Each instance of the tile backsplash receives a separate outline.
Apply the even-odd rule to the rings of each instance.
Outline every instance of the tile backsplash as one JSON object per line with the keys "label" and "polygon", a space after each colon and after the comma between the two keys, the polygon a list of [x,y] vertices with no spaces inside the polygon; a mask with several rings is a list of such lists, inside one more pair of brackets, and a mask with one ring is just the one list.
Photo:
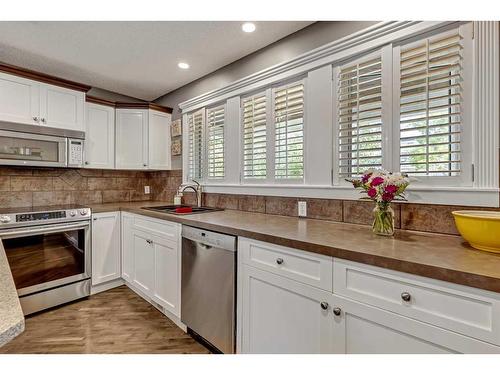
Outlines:
{"label": "tile backsplash", "polygon": [[[182,180],[182,172],[178,170],[157,172],[135,171],[44,168],[10,167],[0,167],[0,207],[22,207],[57,204],[92,204],[149,200],[159,200],[173,202],[173,198]],[[298,200],[307,201],[307,214],[309,218],[365,225],[371,225],[372,217],[373,203],[365,201],[244,195],[204,193],[204,204],[212,207],[290,216],[298,216]],[[394,205],[396,227],[402,229],[458,235],[451,212],[460,209],[475,209],[472,207],[403,203]],[[185,193],[183,203],[196,204],[194,193]],[[143,194],[144,188],[148,184],[151,188],[151,194]],[[500,210],[499,208],[485,208],[489,210]]]}
{"label": "tile backsplash", "polygon": [[0,167],[0,208],[68,204],[91,204],[112,202],[149,200],[151,196],[143,194],[144,186],[149,184],[150,177],[148,172],[136,171],[46,168],[11,167]]}

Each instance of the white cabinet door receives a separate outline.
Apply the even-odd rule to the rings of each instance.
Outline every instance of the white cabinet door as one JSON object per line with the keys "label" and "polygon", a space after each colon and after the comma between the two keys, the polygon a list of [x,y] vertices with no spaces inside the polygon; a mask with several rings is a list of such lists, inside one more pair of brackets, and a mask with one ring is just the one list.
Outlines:
{"label": "white cabinet door", "polygon": [[56,86],[45,84],[40,84],[40,117],[41,125],[50,127],[81,131],[85,130],[84,114],[85,100],[85,93]]}
{"label": "white cabinet door", "polygon": [[40,99],[40,84],[34,81],[8,74],[0,73],[0,120],[4,121],[22,123],[26,124],[39,125]]}
{"label": "white cabinet door", "polygon": [[128,213],[122,211],[121,216],[121,248],[122,270],[122,278],[129,283],[133,283],[134,273],[134,245],[133,228],[134,216]]}
{"label": "white cabinet door", "polygon": [[150,110],[149,113],[149,169],[162,170],[167,170],[171,168],[171,136],[170,131],[171,115],[166,113]]}
{"label": "white cabinet door", "polygon": [[[500,353],[499,347],[437,327],[374,307],[337,296],[333,296],[332,310],[329,313],[330,318],[334,323],[334,349],[335,353],[358,354],[422,354],[445,353]],[[332,313],[334,308],[340,308],[340,314],[337,316]]]}
{"label": "white cabinet door", "polygon": [[111,212],[109,213],[101,213],[93,214],[92,227],[92,285],[96,285],[120,278],[121,274],[120,259],[120,212]]}
{"label": "white cabinet door", "polygon": [[154,285],[153,300],[175,315],[179,317],[180,315],[180,247],[178,243],[160,238],[162,237],[155,236],[153,239],[153,244],[155,256],[155,268],[154,272],[155,280]]}
{"label": "white cabinet door", "polygon": [[148,110],[124,109],[116,109],[116,169],[147,169],[148,165]]}
{"label": "white cabinet door", "polygon": [[86,103],[86,121],[85,158],[85,168],[91,168],[110,169],[114,168],[115,160],[115,151],[114,147],[115,141],[115,111],[113,107],[91,103]]}
{"label": "white cabinet door", "polygon": [[133,240],[134,264],[134,268],[132,284],[149,297],[153,297],[154,284],[155,280],[155,253],[153,243],[152,236],[146,232],[134,229],[132,231]]}
{"label": "white cabinet door", "polygon": [[331,314],[331,302],[333,295],[328,292],[267,272],[243,264],[240,269],[241,296],[237,310],[241,315],[241,353],[332,353],[334,344],[333,321]]}

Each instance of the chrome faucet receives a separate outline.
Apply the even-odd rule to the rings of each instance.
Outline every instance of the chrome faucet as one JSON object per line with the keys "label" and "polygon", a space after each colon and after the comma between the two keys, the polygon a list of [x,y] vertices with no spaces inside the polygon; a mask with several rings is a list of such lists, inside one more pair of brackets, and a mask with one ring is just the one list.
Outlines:
{"label": "chrome faucet", "polygon": [[197,207],[202,207],[202,187],[199,182],[195,181],[197,180],[191,180],[194,182],[190,184],[181,185],[178,189],[178,193],[182,193],[186,190],[188,189],[192,189],[196,194],[197,200]]}

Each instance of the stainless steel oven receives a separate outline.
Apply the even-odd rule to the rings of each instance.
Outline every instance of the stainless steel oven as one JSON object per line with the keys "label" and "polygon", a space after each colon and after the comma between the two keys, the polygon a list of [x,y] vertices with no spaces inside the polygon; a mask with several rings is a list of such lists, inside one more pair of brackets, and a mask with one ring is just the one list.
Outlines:
{"label": "stainless steel oven", "polygon": [[0,216],[0,235],[22,306],[25,315],[90,295],[91,262],[90,209],[84,208],[75,209],[23,212],[4,214]]}

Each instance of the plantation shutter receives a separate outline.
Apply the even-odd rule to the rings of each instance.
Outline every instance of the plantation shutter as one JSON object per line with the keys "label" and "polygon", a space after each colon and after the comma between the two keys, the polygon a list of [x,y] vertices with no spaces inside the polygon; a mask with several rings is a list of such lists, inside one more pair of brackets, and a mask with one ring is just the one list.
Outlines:
{"label": "plantation shutter", "polygon": [[203,111],[197,111],[199,112],[192,113],[188,115],[189,146],[188,157],[188,177],[190,180],[202,178],[202,164],[203,156],[202,152],[203,138]]}
{"label": "plantation shutter", "polygon": [[208,178],[221,179],[225,176],[224,128],[225,120],[225,115],[224,106],[223,106],[207,110],[207,151],[208,173]]}
{"label": "plantation shutter", "polygon": [[303,83],[295,83],[281,88],[275,89],[274,94],[274,114],[275,136],[275,179],[302,179],[304,175],[304,87]]}
{"label": "plantation shutter", "polygon": [[262,93],[242,100],[243,117],[243,178],[257,178],[261,179],[266,178],[267,174],[267,153],[266,155],[267,145],[266,106],[266,94]]}
{"label": "plantation shutter", "polygon": [[338,148],[339,174],[340,178],[359,176],[369,168],[382,168],[382,58],[378,56],[361,62],[347,64],[338,70],[337,84],[337,96]]}
{"label": "plantation shutter", "polygon": [[461,172],[462,93],[463,69],[462,40],[458,30],[451,34],[443,35],[423,40],[409,46],[401,48],[400,57],[400,162],[401,171],[416,176],[458,176]]}

